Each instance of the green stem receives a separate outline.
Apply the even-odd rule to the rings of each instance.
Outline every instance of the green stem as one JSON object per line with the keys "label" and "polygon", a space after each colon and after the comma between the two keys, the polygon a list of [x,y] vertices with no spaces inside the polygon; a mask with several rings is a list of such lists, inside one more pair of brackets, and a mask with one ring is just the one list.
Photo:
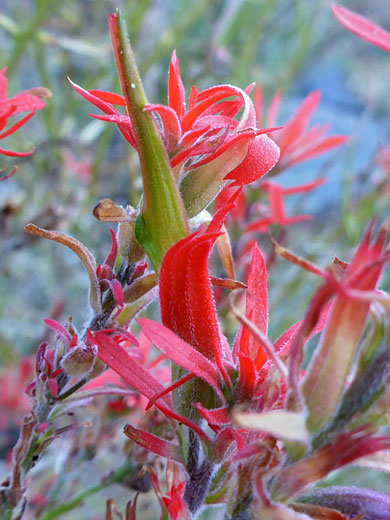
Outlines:
{"label": "green stem", "polygon": [[143,177],[143,201],[142,212],[137,221],[136,232],[137,239],[144,248],[155,270],[159,272],[163,256],[170,247],[189,233],[188,225],[180,195],[169,162],[168,156],[151,113],[143,111],[147,100],[138,71],[128,37],[126,26],[119,11],[114,15],[109,16],[109,25],[116,63],[122,88],[133,129]]}

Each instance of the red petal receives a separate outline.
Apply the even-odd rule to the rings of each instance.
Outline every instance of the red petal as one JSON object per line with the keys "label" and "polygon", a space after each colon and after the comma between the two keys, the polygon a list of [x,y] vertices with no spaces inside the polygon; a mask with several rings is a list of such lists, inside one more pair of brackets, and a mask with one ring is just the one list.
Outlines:
{"label": "red petal", "polygon": [[23,157],[31,155],[35,151],[35,147],[33,147],[33,149],[28,152],[22,153],[24,152],[16,152],[7,150],[0,148],[0,154],[13,157]]}
{"label": "red petal", "polygon": [[[131,386],[149,399],[153,399],[155,395],[163,391],[164,387],[146,370],[129,356],[129,354],[112,339],[101,332],[91,333],[88,329],[87,334],[87,338],[90,343],[98,346],[98,357],[124,379]],[[170,397],[166,395],[162,397],[160,402],[156,403],[156,407],[161,410],[164,414],[184,424],[198,434],[203,441],[208,442],[209,440],[206,434],[197,425],[185,418],[177,414],[173,411]]]}
{"label": "red petal", "polygon": [[215,409],[210,410],[203,407],[201,403],[197,403],[196,407],[200,415],[206,420],[208,424],[216,426],[225,426],[231,423],[230,416],[229,418],[228,410],[226,407]]}
{"label": "red petal", "polygon": [[[256,368],[254,362],[249,356],[242,355],[239,351],[238,355],[239,369],[239,377],[236,390],[237,394],[237,401],[244,400],[249,400],[253,398],[257,381],[257,375]],[[249,332],[245,329],[245,333],[249,336]]]}
{"label": "red petal", "polygon": [[[3,181],[4,181],[10,178],[16,173],[17,169],[17,167],[14,167],[14,168],[9,174],[5,176],[0,178],[0,182]],[[0,171],[3,171],[2,168]]]}
{"label": "red petal", "polygon": [[304,100],[293,116],[284,126],[282,131],[280,132],[277,140],[280,147],[281,155],[283,156],[289,148],[304,132],[308,124],[312,114],[318,105],[320,100],[321,95],[319,89],[310,93]]}
{"label": "red petal", "polygon": [[269,203],[272,216],[275,222],[280,223],[284,221],[285,217],[283,198],[281,186],[275,184],[271,184],[269,191]]}
{"label": "red petal", "polygon": [[25,93],[20,93],[2,103],[2,110],[12,106],[15,108],[13,112],[15,115],[21,112],[31,111],[34,112],[37,110],[41,109],[45,106],[45,102],[39,97],[31,94]]}
{"label": "red petal", "polygon": [[[192,373],[190,373],[175,381],[175,382],[164,389],[164,391],[154,396],[152,400],[150,400],[146,408],[147,411],[151,406],[155,404],[155,402],[161,398],[162,396],[170,393],[192,379],[196,375]],[[163,355],[163,359],[167,359],[165,355]],[[149,364],[149,368],[151,368],[150,366]]]}
{"label": "red petal", "polygon": [[109,229],[111,236],[112,244],[110,252],[105,260],[104,265],[109,265],[112,269],[114,266],[114,264],[117,256],[118,248],[115,232],[111,229]]}
{"label": "red petal", "polygon": [[2,139],[10,135],[16,131],[22,126],[31,118],[32,118],[35,112],[30,112],[32,113],[28,114],[21,119],[10,127],[7,130],[0,134],[0,139]]}
{"label": "red petal", "polygon": [[228,213],[235,207],[237,200],[242,192],[242,185],[235,192],[231,194],[229,198],[225,203],[215,214],[212,219],[207,228],[207,233],[217,233],[220,231],[223,224],[226,218]]}
{"label": "red petal", "polygon": [[147,450],[160,456],[177,462],[181,464],[185,464],[181,449],[178,445],[158,437],[144,430],[136,428],[128,424],[124,428],[125,435],[138,444]]}
{"label": "red petal", "polygon": [[131,121],[129,116],[124,116],[119,114],[105,115],[98,115],[89,113],[89,115],[94,118],[100,120],[116,123],[124,138],[128,141],[130,145],[136,148],[134,134],[131,125]]}
{"label": "red petal", "polygon": [[124,97],[118,94],[106,91],[96,90],[89,90],[89,93],[107,103],[122,106],[126,106],[126,103]]}
{"label": "red petal", "polygon": [[241,163],[227,175],[225,176],[225,180],[235,180],[234,185],[243,184],[248,184],[262,177],[275,165],[279,158],[280,152],[278,147],[275,142],[265,135],[257,135],[249,144],[247,154]]}
{"label": "red petal", "polygon": [[[244,105],[244,108],[242,116],[240,120],[240,129],[244,129],[248,127],[254,127],[256,122],[256,115],[254,106],[246,91],[231,85],[218,85],[205,90],[199,93],[196,101],[201,102],[210,98],[212,99],[215,95],[219,96],[219,100],[232,96],[240,96]],[[210,106],[216,102],[216,100],[208,105]]]}
{"label": "red petal", "polygon": [[[118,374],[131,386],[143,395],[150,399],[156,394],[165,389],[153,376],[138,363],[121,347],[110,337],[101,332],[96,332],[92,335],[90,332],[87,339],[98,347],[98,357]],[[171,400],[169,396],[162,397],[163,403],[169,408],[171,408]]]}
{"label": "red petal", "polygon": [[208,359],[215,359],[219,369],[227,385],[230,386],[230,380],[221,360],[222,352],[219,327],[217,321],[214,302],[212,296],[207,266],[207,261],[213,245],[219,233],[197,236],[193,234],[178,242],[168,250],[162,262],[160,278],[160,299],[161,315],[163,324],[173,331],[182,339],[191,345]]}
{"label": "red petal", "polygon": [[[248,288],[246,296],[246,308],[245,313],[246,317],[256,325],[263,334],[267,334],[268,316],[268,308],[267,304],[268,300],[267,291],[267,273],[265,260],[256,243],[252,251],[252,258],[247,281]],[[234,349],[235,355],[242,354],[251,358],[255,363],[257,371],[263,366],[267,359],[267,357],[260,345],[256,343],[253,337],[248,330],[241,326],[235,342]]]}
{"label": "red petal", "polygon": [[67,344],[72,340],[71,335],[69,331],[61,324],[55,320],[49,319],[45,319],[44,322],[47,326],[59,335],[66,345]]}
{"label": "red petal", "polygon": [[338,21],[346,28],[363,39],[387,52],[390,52],[390,33],[386,31],[366,18],[351,11],[337,4],[331,4],[331,7],[333,14]]}
{"label": "red petal", "polygon": [[[279,355],[284,355],[288,354],[293,336],[302,324],[304,320],[301,320],[293,325],[280,336],[277,340],[274,345],[275,350],[281,354]],[[323,330],[325,325],[328,314],[331,307],[331,302],[328,302],[322,309],[319,317],[317,322],[315,326],[311,331],[307,338],[307,341]]]}
{"label": "red petal", "polygon": [[375,220],[372,220],[364,234],[362,239],[354,255],[348,268],[347,275],[349,277],[357,272],[366,265],[379,259],[382,254],[386,236],[386,229],[383,227],[381,228],[377,238],[371,246],[370,243],[372,236]]}
{"label": "red petal", "polygon": [[193,373],[207,382],[216,392],[223,402],[226,402],[223,394],[220,388],[220,376],[217,369],[209,360],[187,343],[178,337],[176,334],[166,327],[160,324],[144,318],[137,320],[140,326],[142,331],[148,339],[172,361],[178,365]]}
{"label": "red petal", "polygon": [[179,143],[181,148],[185,148],[194,144],[201,136],[206,135],[210,128],[210,125],[208,125],[204,127],[203,126],[194,130],[191,130],[185,133],[182,137],[180,143]]}
{"label": "red petal", "polygon": [[114,298],[121,310],[123,309],[123,292],[122,287],[119,281],[115,279],[111,279],[113,280],[107,280],[108,283],[112,292]]}
{"label": "red petal", "polygon": [[[194,169],[204,165],[212,161],[221,155],[230,148],[235,148],[238,144],[240,148],[238,151],[240,151],[242,147],[247,145],[250,141],[254,139],[254,131],[252,130],[240,133],[228,135],[230,129],[226,129],[225,133],[217,144],[213,149],[209,146],[208,155],[205,157],[194,163],[190,164],[187,169]],[[242,184],[241,182],[236,184]]]}
{"label": "red petal", "polygon": [[[95,106],[101,110],[108,115],[120,115],[112,106],[83,88],[73,82],[68,78],[68,80],[74,89],[81,95]],[[131,128],[130,121],[125,124],[118,123],[118,127],[124,137],[131,145],[131,146],[135,147],[135,141],[133,133]]]}
{"label": "red petal", "polygon": [[234,87],[221,85],[217,87],[200,92],[197,96],[197,101],[201,101],[192,109],[187,112],[182,121],[182,131],[185,132],[189,130],[192,126],[197,118],[202,114],[212,105],[227,97],[237,95],[239,94],[239,89]]}
{"label": "red petal", "polygon": [[190,157],[202,155],[206,155],[206,158],[202,160],[195,163],[191,163],[188,167],[188,169],[193,169],[199,166],[199,162],[203,164],[210,161],[214,158],[215,150],[220,150],[222,141],[223,143],[227,134],[228,130],[222,135],[216,138],[208,139],[209,140],[204,139],[200,140],[193,145],[185,149],[178,153],[171,159],[170,163],[172,168],[173,168],[182,163]]}
{"label": "red petal", "polygon": [[188,111],[192,110],[196,103],[198,92],[198,91],[195,86],[192,86],[188,102]]}
{"label": "red petal", "polygon": [[185,113],[185,95],[183,83],[180,76],[178,58],[177,60],[175,49],[172,54],[171,60],[169,68],[168,87],[168,103],[169,107],[173,109],[176,113],[180,121],[183,118]]}
{"label": "red petal", "polygon": [[315,144],[310,146],[305,150],[304,150],[299,153],[294,153],[289,157],[287,159],[286,164],[283,160],[283,167],[291,166],[300,162],[310,159],[345,143],[349,138],[348,136],[344,136],[334,135],[335,136],[330,136]]}
{"label": "red petal", "polygon": [[168,250],[162,262],[160,278],[160,299],[162,323],[173,331],[182,339],[191,345],[208,359],[214,359],[215,351],[220,349],[220,334],[210,287],[207,265],[207,261],[213,244],[218,234],[198,236],[195,233],[178,242]]}
{"label": "red petal", "polygon": [[270,217],[267,217],[254,221],[246,226],[245,225],[245,230],[248,231],[256,231],[261,233],[265,233],[273,222],[274,221]]}

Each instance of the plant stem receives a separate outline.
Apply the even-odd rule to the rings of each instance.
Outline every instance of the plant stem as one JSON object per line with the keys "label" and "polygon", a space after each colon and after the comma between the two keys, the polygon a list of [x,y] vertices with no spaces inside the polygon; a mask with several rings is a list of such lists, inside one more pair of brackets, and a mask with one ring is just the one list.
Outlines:
{"label": "plant stem", "polygon": [[119,11],[114,15],[109,16],[109,25],[116,63],[127,108],[131,121],[138,154],[141,166],[143,182],[143,200],[142,213],[137,220],[136,231],[137,240],[144,248],[156,272],[159,272],[162,259],[168,249],[175,243],[186,236],[189,232],[186,216],[180,194],[170,166],[167,153],[151,113],[143,111],[147,100],[128,37],[125,23]]}

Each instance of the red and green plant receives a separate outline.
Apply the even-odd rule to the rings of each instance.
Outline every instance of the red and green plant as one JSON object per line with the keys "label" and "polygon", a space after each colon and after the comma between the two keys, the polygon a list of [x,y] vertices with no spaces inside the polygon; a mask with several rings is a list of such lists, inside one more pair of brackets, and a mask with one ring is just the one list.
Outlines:
{"label": "red and green plant", "polygon": [[[135,454],[107,479],[111,484],[130,474],[154,489],[161,511],[160,519],[190,519],[209,508],[218,506],[225,520],[286,519],[385,520],[390,513],[390,496],[370,489],[344,486],[314,487],[334,470],[359,460],[375,466],[375,454],[390,451],[390,438],[382,426],[388,424],[390,395],[390,348],[388,337],[390,295],[377,287],[390,255],[386,225],[372,218],[349,263],[330,256],[324,268],[298,256],[271,237],[274,254],[306,271],[318,283],[300,319],[272,342],[268,335],[268,297],[267,257],[249,232],[267,232],[274,225],[284,226],[308,219],[310,215],[285,216],[284,196],[311,191],[326,182],[323,178],[287,189],[272,180],[263,180],[346,142],[347,136],[324,136],[328,127],[307,127],[320,98],[318,91],[309,94],[290,120],[280,127],[275,126],[280,95],[275,95],[269,109],[265,128],[261,128],[262,110],[260,86],[249,85],[245,90],[231,85],[219,85],[199,91],[193,86],[187,101],[175,51],[169,64],[168,105],[148,104],[121,13],[109,16],[110,36],[123,95],[99,90],[87,90],[71,82],[74,89],[103,113],[92,117],[115,124],[127,142],[137,151],[141,168],[143,192],[137,208],[119,206],[109,199],[100,200],[92,212],[99,221],[117,224],[117,232],[111,231],[111,249],[101,265],[83,243],[62,232],[27,224],[26,232],[67,246],[79,257],[89,277],[89,312],[85,326],[77,332],[71,318],[62,324],[51,318],[44,321],[56,338],[54,342],[42,342],[36,352],[33,381],[27,382],[32,365],[25,359],[16,377],[30,398],[31,410],[20,421],[20,435],[12,454],[12,471],[0,486],[1,519],[22,518],[29,498],[26,488],[33,468],[48,446],[60,436],[85,425],[66,419],[78,408],[92,404],[97,396],[110,396],[103,419],[113,412],[132,419],[124,427],[124,433],[134,444]],[[26,110],[29,114],[0,134],[1,139],[18,130],[43,104],[44,89],[20,94],[7,100],[4,70],[0,79],[0,123],[3,129],[8,118]],[[331,6],[336,17],[346,28],[388,52],[390,34],[340,6]],[[215,301],[229,290],[228,305],[239,325],[234,338],[227,338]],[[9,386],[9,372],[0,378],[1,399],[10,409],[25,409],[26,401]],[[228,218],[240,227],[244,237],[237,252],[230,246]],[[216,244],[225,275],[213,276],[208,261]],[[250,189],[267,193],[269,204],[255,207],[247,202]],[[135,318],[153,301],[158,300],[161,319]],[[126,505],[126,520],[137,519],[137,494]],[[314,355],[303,365],[308,343],[318,339]],[[106,519],[117,513],[112,501],[107,502]],[[0,149],[0,153],[15,156],[25,155]],[[239,270],[244,280],[235,279]]]}

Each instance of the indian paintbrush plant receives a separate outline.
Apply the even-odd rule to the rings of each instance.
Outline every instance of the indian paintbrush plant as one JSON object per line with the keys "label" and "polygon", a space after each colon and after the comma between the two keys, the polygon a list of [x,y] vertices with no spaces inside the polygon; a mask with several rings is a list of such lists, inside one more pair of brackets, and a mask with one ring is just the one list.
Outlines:
{"label": "indian paintbrush plant", "polygon": [[[32,469],[56,438],[89,425],[84,422],[72,422],[72,410],[89,405],[100,396],[117,396],[111,408],[122,412],[125,398],[136,411],[123,429],[136,451],[108,479],[109,484],[131,477],[138,492],[126,505],[126,520],[137,519],[137,495],[153,487],[164,520],[192,519],[214,505],[225,520],[295,520],[331,518],[337,520],[384,520],[390,518],[390,496],[370,489],[341,486],[315,487],[326,475],[350,463],[376,464],[379,452],[388,461],[390,438],[383,427],[389,424],[390,386],[390,347],[388,335],[390,296],[378,288],[380,277],[390,259],[386,225],[372,219],[349,262],[331,256],[326,267],[316,266],[271,238],[274,254],[304,270],[317,285],[301,318],[272,343],[268,336],[268,294],[267,261],[257,242],[245,239],[240,251],[232,251],[226,222],[245,223],[241,232],[267,232],[274,223],[284,227],[311,216],[286,216],[283,197],[315,189],[327,179],[321,179],[286,189],[272,180],[278,173],[346,142],[346,135],[325,136],[326,127],[307,127],[320,98],[319,92],[310,93],[290,120],[280,128],[275,124],[281,94],[275,94],[262,129],[262,87],[252,84],[243,89],[230,85],[218,85],[199,91],[194,86],[186,97],[175,50],[169,66],[168,105],[148,103],[120,11],[109,16],[109,28],[122,94],[82,88],[70,80],[74,90],[102,112],[91,116],[116,125],[127,142],[138,154],[142,176],[143,194],[137,207],[121,207],[108,198],[100,201],[92,212],[99,221],[112,223],[110,251],[101,265],[83,243],[64,233],[27,224],[27,233],[66,245],[79,257],[89,277],[89,312],[85,326],[77,332],[70,317],[63,325],[51,318],[44,321],[57,339],[41,343],[25,377],[36,371],[26,388],[32,410],[22,419],[19,438],[12,452],[12,473],[0,485],[1,519],[21,518],[27,509]],[[42,106],[43,89],[6,99],[4,70],[0,78],[0,123],[22,111],[31,112],[0,135],[2,139],[17,130]],[[356,14],[334,4],[334,16],[350,30],[388,52],[390,35]],[[229,344],[214,301],[222,288],[229,291],[229,311],[240,323],[235,337]],[[253,207],[250,215],[246,196],[252,187],[268,195],[269,206]],[[213,276],[207,263],[215,245],[226,276]],[[161,322],[137,315],[154,300],[159,302]],[[303,370],[304,349],[312,338],[318,338],[316,349]],[[106,519],[120,515],[111,499],[107,502]],[[235,263],[245,265],[243,280],[236,280]],[[6,402],[6,383],[0,397]],[[0,154],[22,155],[0,149]]]}

